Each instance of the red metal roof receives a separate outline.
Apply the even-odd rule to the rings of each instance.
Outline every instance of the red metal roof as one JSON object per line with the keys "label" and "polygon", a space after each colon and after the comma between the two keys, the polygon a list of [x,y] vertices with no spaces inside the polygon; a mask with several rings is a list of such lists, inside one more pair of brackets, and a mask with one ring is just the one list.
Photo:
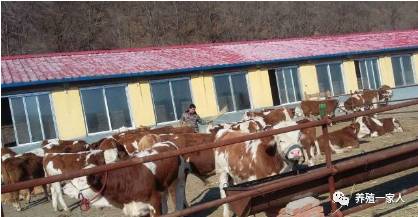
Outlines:
{"label": "red metal roof", "polygon": [[330,36],[325,36],[271,40],[209,44],[148,48],[78,52],[12,56],[2,57],[1,64],[2,87],[10,87],[35,83],[53,81],[58,82],[82,80],[87,78],[92,79],[108,78],[120,76],[138,76],[148,74],[170,72],[181,73],[183,69],[188,71],[199,70],[209,67],[216,68],[216,66],[225,67],[242,64],[260,63],[272,61],[282,61],[305,58],[348,54],[377,51],[393,50],[405,48],[418,48],[418,30],[406,30],[402,31],[371,33],[364,33]]}

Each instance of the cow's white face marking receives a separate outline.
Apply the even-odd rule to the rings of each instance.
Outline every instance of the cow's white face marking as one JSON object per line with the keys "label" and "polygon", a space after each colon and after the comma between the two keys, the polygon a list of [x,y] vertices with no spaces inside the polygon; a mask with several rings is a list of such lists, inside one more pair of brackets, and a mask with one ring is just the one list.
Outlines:
{"label": "cow's white face marking", "polygon": [[298,117],[304,117],[304,115],[303,111],[300,106],[296,106],[295,109],[295,116]]}
{"label": "cow's white face marking", "polygon": [[113,149],[108,149],[104,151],[104,155],[105,163],[107,164],[115,162],[118,160],[118,152],[117,148],[111,148]]}
{"label": "cow's white face marking", "polygon": [[[287,159],[298,160],[302,155],[302,148],[301,148],[299,137],[300,139],[300,130],[294,130],[296,131],[291,131],[286,133],[278,134],[274,136],[275,140],[277,144],[278,150],[281,155],[281,156],[285,156],[289,148],[293,145],[298,144],[300,147],[299,149],[295,149],[295,152],[292,152],[292,155],[286,156],[289,158]],[[272,128],[275,129],[296,125],[297,123],[294,121],[284,121],[286,122],[281,122],[277,124]]]}
{"label": "cow's white face marking", "polygon": [[133,201],[131,202],[123,205],[123,213],[128,216],[155,216],[155,211],[154,207],[150,204],[149,203],[145,203],[138,201]]}

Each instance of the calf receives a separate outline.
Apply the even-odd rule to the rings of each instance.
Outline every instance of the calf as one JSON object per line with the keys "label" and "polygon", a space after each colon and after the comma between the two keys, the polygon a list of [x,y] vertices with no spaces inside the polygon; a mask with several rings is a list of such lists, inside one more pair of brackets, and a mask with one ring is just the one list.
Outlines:
{"label": "calf", "polygon": [[329,144],[325,140],[325,136],[323,135],[319,136],[315,142],[317,147],[319,147],[318,153],[325,152],[326,145],[330,147],[332,152],[339,154],[350,149],[359,147],[359,143],[358,139],[362,138],[370,133],[370,131],[366,125],[361,121],[360,122],[361,117],[357,118],[355,123],[353,123],[348,126],[336,131],[329,133]]}
{"label": "calf", "polygon": [[[160,215],[167,212],[167,204],[168,188],[176,187],[176,209],[182,209],[184,202],[184,189],[185,185],[184,180],[184,160],[180,156],[169,158],[153,162],[150,162],[107,172],[107,177],[103,174],[88,175],[87,182],[90,188],[98,193],[102,189],[101,195],[117,206],[122,208],[125,215],[132,216],[153,216]],[[169,141],[155,144],[149,149],[139,152],[134,153],[130,158],[138,158],[151,155],[159,154],[164,152],[177,150],[177,146]]]}
{"label": "calf", "polygon": [[[12,156],[1,162],[2,178],[5,184],[13,184],[18,182],[27,181],[33,179],[40,178],[44,177],[44,171],[42,165],[42,158],[32,153],[24,153],[26,154]],[[10,198],[14,207],[15,207],[17,211],[21,211],[21,207],[19,201],[19,191],[14,192],[10,193]],[[29,192],[26,199],[27,203],[29,203],[31,194],[33,188],[29,188]],[[48,194],[46,189],[46,185],[42,185],[46,198],[48,198]]]}
{"label": "calf", "polygon": [[[230,177],[234,184],[242,182],[254,180],[292,170],[302,155],[301,147],[299,141],[300,131],[297,130],[277,135],[244,142],[221,147],[215,149],[215,158],[216,172],[220,174],[220,181],[219,186],[222,199],[226,196],[223,188],[229,183]],[[221,141],[245,135],[245,133],[228,130],[222,130],[218,132],[216,141]],[[290,122],[281,122],[273,128],[285,127],[297,124],[292,121]],[[230,212],[228,204],[224,204],[223,216],[229,216]]]}
{"label": "calf", "polygon": [[387,103],[389,99],[393,96],[393,92],[391,88],[387,85],[382,85],[378,90],[379,96],[379,100],[381,101],[385,101]]}
{"label": "calf", "polygon": [[[300,142],[303,148],[304,159],[308,161],[308,166],[313,166],[314,164],[313,159],[315,154],[314,149],[315,149],[316,129],[315,127],[311,127],[309,128],[305,128],[300,130],[301,134],[300,138]],[[302,124],[311,122],[311,121],[307,119],[303,119],[298,121],[297,120],[297,124]],[[319,147],[316,148],[319,149]]]}
{"label": "calf", "polygon": [[378,119],[372,117],[364,116],[361,121],[363,121],[370,130],[370,136],[373,137],[381,136],[387,133],[390,133],[403,132],[403,129],[400,124],[399,121],[394,118],[390,118]]}
{"label": "calf", "polygon": [[347,99],[344,103],[344,109],[347,111],[345,112],[351,111],[355,111],[353,112],[359,111],[363,111],[364,109],[365,100],[364,99],[362,95],[357,93],[358,94],[354,94]]}
{"label": "calf", "polygon": [[364,100],[364,105],[366,109],[376,109],[378,106],[378,102],[380,101],[379,97],[379,93],[378,90],[372,90],[367,89],[363,90],[362,96]]}
{"label": "calf", "polygon": [[338,106],[338,100],[334,99],[327,99],[323,100],[303,100],[300,105],[302,112],[303,110],[303,115],[306,117],[312,116],[316,116],[320,115],[320,112],[319,105],[323,103],[324,104],[326,105],[326,114],[330,116],[334,116],[335,110]]}

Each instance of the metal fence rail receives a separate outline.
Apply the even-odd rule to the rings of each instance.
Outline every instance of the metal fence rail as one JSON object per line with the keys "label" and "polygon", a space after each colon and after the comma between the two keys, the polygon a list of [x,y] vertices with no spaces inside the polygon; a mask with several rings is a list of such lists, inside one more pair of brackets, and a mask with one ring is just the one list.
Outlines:
{"label": "metal fence rail", "polygon": [[[261,138],[291,131],[296,130],[313,127],[322,126],[323,133],[327,138],[327,124],[351,120],[357,117],[364,116],[418,104],[418,100],[412,100],[410,101],[393,105],[389,105],[381,108],[339,116],[332,119],[327,117],[318,121],[313,121],[309,123],[255,133],[214,143],[204,144],[191,147],[187,147],[179,150],[161,153],[162,154],[148,156],[140,158],[135,158],[128,160],[81,170],[53,176],[26,181],[2,186],[1,192],[2,194],[32,187],[89,175],[136,165],[147,162],[160,160],[184,154],[216,148],[237,143]],[[221,199],[209,202],[183,210],[169,214],[168,216],[179,216],[193,213],[201,209],[202,206],[209,206],[211,207],[234,201],[239,200],[245,197],[251,196],[251,193],[244,192],[241,196],[234,195]],[[327,168],[316,174],[311,174],[303,180],[305,182],[320,177],[329,176],[329,191],[332,196],[335,186],[333,174],[335,171],[331,161],[331,151],[328,146],[326,153]],[[276,185],[266,186],[266,190],[275,190]],[[294,180],[288,180],[287,183],[298,183]],[[332,210],[335,211],[336,207],[332,202]]]}

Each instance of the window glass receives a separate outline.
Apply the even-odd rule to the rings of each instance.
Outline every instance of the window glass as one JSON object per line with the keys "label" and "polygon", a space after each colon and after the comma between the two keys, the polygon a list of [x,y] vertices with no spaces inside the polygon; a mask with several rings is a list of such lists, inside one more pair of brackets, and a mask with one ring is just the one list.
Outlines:
{"label": "window glass", "polygon": [[362,84],[362,88],[360,89],[370,89],[368,79],[368,75],[366,66],[366,62],[364,61],[360,61],[360,68]]}
{"label": "window glass", "polygon": [[154,108],[156,116],[157,122],[157,123],[171,121],[175,120],[174,110],[173,107],[170,90],[169,83],[168,81],[164,82],[156,82],[151,84],[151,87],[153,96]]}
{"label": "window glass", "polygon": [[331,91],[331,89],[328,77],[328,72],[327,65],[325,64],[321,65],[317,65],[316,68],[318,80],[319,88],[320,93],[325,93],[328,91],[332,92]]}
{"label": "window glass", "polygon": [[28,143],[30,142],[30,140],[27,122],[26,120],[26,116],[23,102],[23,98],[19,97],[20,98],[12,98],[10,99],[12,107],[12,111],[13,115],[15,128],[17,135],[18,142],[19,144]]}
{"label": "window glass", "polygon": [[294,102],[295,100],[293,84],[291,72],[291,69],[289,68],[285,69],[284,68],[284,73],[286,86],[288,99],[288,102]]}
{"label": "window glass", "polygon": [[231,75],[231,79],[232,83],[234,97],[235,99],[235,103],[236,107],[235,110],[239,110],[248,109],[251,107],[248,92],[247,83],[246,79],[245,74],[238,74],[234,75]]}
{"label": "window glass", "polygon": [[374,72],[373,70],[374,76],[376,89],[378,89],[381,85],[380,81],[379,70],[377,62],[377,59],[373,59],[373,66]]}
{"label": "window glass", "polygon": [[42,131],[38,109],[38,108],[36,100],[36,96],[28,96],[30,97],[25,97],[26,107],[29,123],[31,135],[31,141],[35,142],[38,141],[42,140],[43,136],[42,135]]}
{"label": "window glass", "polygon": [[285,87],[285,81],[284,74],[282,69],[278,69],[276,72],[277,77],[277,81],[279,88],[279,92],[280,100],[282,104],[284,103],[288,103],[287,97],[287,93]]}
{"label": "window glass", "polygon": [[181,119],[182,114],[188,107],[192,102],[190,89],[189,84],[189,80],[187,79],[183,79],[181,80],[175,80],[171,81],[172,88],[173,92],[174,101],[177,118],[177,119]]}
{"label": "window glass", "polygon": [[49,139],[56,138],[56,134],[55,130],[53,117],[51,107],[50,100],[48,95],[39,95],[38,98],[41,116],[45,139]]}
{"label": "window glass", "polygon": [[403,74],[401,66],[401,61],[400,57],[392,57],[392,66],[394,75],[395,83],[396,86],[404,85],[403,78]]}
{"label": "window glass", "polygon": [[227,112],[232,111],[234,110],[232,97],[231,88],[229,82],[229,76],[215,76],[214,78],[217,97],[218,107],[219,105],[219,111],[223,111],[225,107]]}
{"label": "window glass", "polygon": [[89,89],[83,90],[81,92],[83,103],[85,116],[87,123],[89,133],[99,132],[104,131],[109,131],[109,126],[108,119],[106,110],[105,105],[103,93],[103,89]]}
{"label": "window glass", "polygon": [[331,77],[332,84],[333,90],[333,95],[337,95],[344,94],[344,86],[341,68],[339,63],[335,64],[330,64],[329,66]]}
{"label": "window glass", "polygon": [[109,115],[112,129],[118,129],[122,127],[132,127],[131,123],[129,110],[127,97],[126,96],[125,88],[124,86],[120,86],[118,87],[113,87],[105,88],[105,92]]}
{"label": "window glass", "polygon": [[369,89],[376,89],[375,83],[374,72],[373,74],[374,70],[374,69],[371,61],[366,61],[367,69],[367,73],[369,81]]}
{"label": "window glass", "polygon": [[293,85],[295,89],[296,96],[294,97],[296,97],[296,101],[300,101],[302,99],[301,97],[301,93],[299,85],[299,79],[297,71],[297,68],[292,68],[292,73],[293,81]]}
{"label": "window glass", "polygon": [[411,60],[410,56],[403,56],[402,58],[403,68],[403,72],[405,79],[405,85],[415,84],[414,79],[412,67]]}

